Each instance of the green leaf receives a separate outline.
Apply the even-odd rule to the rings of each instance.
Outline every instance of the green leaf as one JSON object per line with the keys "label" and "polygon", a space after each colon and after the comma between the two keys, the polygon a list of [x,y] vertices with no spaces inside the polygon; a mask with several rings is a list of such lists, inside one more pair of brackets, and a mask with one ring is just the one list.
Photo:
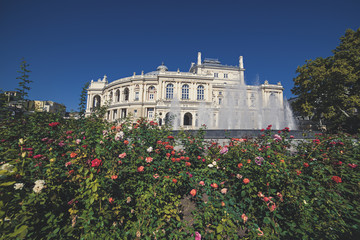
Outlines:
{"label": "green leaf", "polygon": [[13,182],[9,182],[1,183],[0,186],[8,186],[12,185],[16,183],[15,181],[11,181]]}
{"label": "green leaf", "polygon": [[271,219],[269,217],[265,217],[263,221],[265,224],[270,224],[271,223]]}
{"label": "green leaf", "polygon": [[23,225],[19,228],[17,229],[12,233],[8,235],[11,237],[15,237],[19,235],[25,231],[27,231],[28,226],[27,225]]}
{"label": "green leaf", "polygon": [[219,233],[223,231],[224,227],[224,226],[220,224],[220,226],[219,224],[216,228],[217,233]]}

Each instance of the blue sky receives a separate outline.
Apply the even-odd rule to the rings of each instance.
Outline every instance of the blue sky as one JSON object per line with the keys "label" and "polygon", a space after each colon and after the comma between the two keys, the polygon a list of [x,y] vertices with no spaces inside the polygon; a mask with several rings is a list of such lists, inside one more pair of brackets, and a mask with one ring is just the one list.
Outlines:
{"label": "blue sky", "polygon": [[197,52],[201,51],[203,57],[218,58],[223,64],[238,65],[238,56],[244,56],[245,80],[248,85],[267,80],[271,83],[281,82],[285,88],[284,95],[288,98],[292,97],[291,90],[297,66],[303,65],[307,59],[330,56],[332,51],[339,43],[339,39],[349,27],[354,30],[360,27],[360,0],[324,1],[310,0],[296,1],[269,1],[217,0],[147,1],[139,0],[128,1],[90,0],[53,1],[37,0],[0,0],[0,90],[14,90],[18,84],[17,78],[22,56],[30,65],[30,78],[33,82],[30,86],[29,98],[36,100],[50,100],[65,104],[68,111],[78,109],[79,97],[83,86],[87,81],[96,80],[106,74],[111,81],[137,73],[154,71],[163,61],[170,70],[188,71],[191,63],[197,61]]}

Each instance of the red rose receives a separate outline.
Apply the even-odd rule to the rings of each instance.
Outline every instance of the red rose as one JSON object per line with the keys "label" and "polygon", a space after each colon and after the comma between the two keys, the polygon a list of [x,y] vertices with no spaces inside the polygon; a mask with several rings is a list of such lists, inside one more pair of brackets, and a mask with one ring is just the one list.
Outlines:
{"label": "red rose", "polygon": [[125,145],[128,145],[129,143],[128,139],[127,141],[126,139],[124,142]]}
{"label": "red rose", "polygon": [[137,168],[138,173],[139,172],[143,172],[144,170],[144,166],[141,166]]}
{"label": "red rose", "polygon": [[305,167],[309,167],[309,164],[308,163],[304,163],[303,166]]}
{"label": "red rose", "polygon": [[96,167],[100,166],[102,161],[96,158],[97,159],[92,160],[91,162],[92,166],[91,164],[92,167]]}
{"label": "red rose", "polygon": [[238,164],[238,168],[240,168],[244,165],[241,163],[240,163]]}
{"label": "red rose", "polygon": [[268,197],[264,197],[263,199],[266,203],[267,201],[268,203],[269,199]]}
{"label": "red rose", "polygon": [[196,189],[192,189],[190,192],[190,194],[194,197],[195,196],[197,192]]}
{"label": "red rose", "polygon": [[247,184],[251,181],[247,178],[245,178],[243,181],[244,184]]}
{"label": "red rose", "polygon": [[57,126],[61,123],[57,122],[53,122],[48,124],[50,125],[48,126],[55,127]]}
{"label": "red rose", "polygon": [[211,187],[216,188],[218,188],[218,185],[215,183],[213,183],[212,182]]}
{"label": "red rose", "polygon": [[109,203],[112,204],[114,203],[114,198],[110,197],[109,199]]}
{"label": "red rose", "polygon": [[186,167],[190,167],[191,165],[191,163],[189,162],[185,162]]}
{"label": "red rose", "polygon": [[174,139],[174,138],[175,137],[171,136],[166,137],[171,140]]}
{"label": "red rose", "polygon": [[331,179],[337,183],[341,183],[342,182],[341,178],[337,176],[333,176]]}
{"label": "red rose", "polygon": [[358,165],[357,164],[353,164],[349,163],[348,166],[352,168],[356,168]]}
{"label": "red rose", "polygon": [[177,179],[172,179],[173,183],[177,183]]}

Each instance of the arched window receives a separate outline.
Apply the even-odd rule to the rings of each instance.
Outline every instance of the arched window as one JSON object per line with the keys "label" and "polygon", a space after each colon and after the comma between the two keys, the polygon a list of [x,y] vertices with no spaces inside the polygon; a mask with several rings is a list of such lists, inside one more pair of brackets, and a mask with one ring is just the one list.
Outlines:
{"label": "arched window", "polygon": [[189,99],[189,85],[186,84],[182,86],[182,99]]}
{"label": "arched window", "polygon": [[204,86],[200,85],[197,87],[197,100],[204,100]]}
{"label": "arched window", "polygon": [[174,89],[174,85],[170,83],[170,85],[169,83],[166,87],[166,99],[173,99]]}
{"label": "arched window", "polygon": [[192,124],[192,114],[188,112],[188,114],[187,112],[184,116],[184,126],[191,126]]}
{"label": "arched window", "polygon": [[172,125],[174,119],[174,115],[170,112],[168,112],[165,116],[165,117],[164,121],[165,119],[165,124],[168,125]]}
{"label": "arched window", "polygon": [[150,86],[148,89],[148,100],[154,100],[155,98],[155,96],[156,90],[154,86]]}
{"label": "arched window", "polygon": [[115,95],[115,101],[118,102],[120,101],[120,91],[118,90],[116,90]]}
{"label": "arched window", "polygon": [[112,90],[109,94],[109,102],[112,103],[113,99],[113,94]]}
{"label": "arched window", "polygon": [[126,88],[124,90],[124,101],[129,101],[129,90],[130,89]]}
{"label": "arched window", "polygon": [[101,105],[101,97],[98,95],[97,95],[93,97],[93,103],[92,107],[95,108],[99,108]]}

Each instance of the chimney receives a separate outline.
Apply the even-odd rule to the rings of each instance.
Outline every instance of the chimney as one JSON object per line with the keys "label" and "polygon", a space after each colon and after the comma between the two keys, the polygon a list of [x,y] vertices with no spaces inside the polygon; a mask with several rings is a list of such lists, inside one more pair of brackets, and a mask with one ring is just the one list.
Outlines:
{"label": "chimney", "polygon": [[201,52],[198,52],[198,58],[197,65],[201,65]]}
{"label": "chimney", "polygon": [[243,56],[240,56],[239,59],[239,68],[242,69],[244,68],[243,61]]}

